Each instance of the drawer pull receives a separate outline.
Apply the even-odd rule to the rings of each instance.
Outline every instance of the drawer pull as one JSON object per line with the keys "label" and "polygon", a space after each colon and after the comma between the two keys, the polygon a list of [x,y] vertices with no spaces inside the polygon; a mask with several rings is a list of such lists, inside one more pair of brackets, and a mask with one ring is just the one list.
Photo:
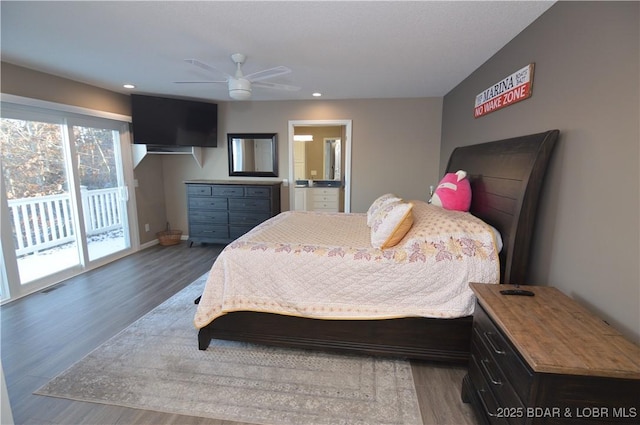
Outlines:
{"label": "drawer pull", "polygon": [[488,364],[489,363],[487,359],[482,359],[481,361],[481,365],[492,384],[497,385],[502,385],[502,384],[501,380],[494,378],[492,374],[489,369]]}
{"label": "drawer pull", "polygon": [[492,338],[493,333],[485,331],[484,333],[485,337],[489,344],[492,350],[497,354],[503,355],[506,354],[504,350],[500,349],[494,342]]}
{"label": "drawer pull", "polygon": [[492,413],[489,409],[484,399],[483,394],[487,391],[483,389],[479,389],[478,391],[477,389],[478,396],[482,405],[483,409],[489,417],[498,417],[497,413]]}

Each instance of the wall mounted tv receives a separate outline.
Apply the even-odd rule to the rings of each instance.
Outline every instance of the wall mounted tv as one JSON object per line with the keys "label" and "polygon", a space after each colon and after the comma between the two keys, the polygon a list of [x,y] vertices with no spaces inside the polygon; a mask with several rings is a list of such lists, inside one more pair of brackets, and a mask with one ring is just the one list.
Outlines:
{"label": "wall mounted tv", "polygon": [[133,137],[134,143],[159,146],[186,146],[217,147],[217,104],[161,97],[141,95],[131,95]]}

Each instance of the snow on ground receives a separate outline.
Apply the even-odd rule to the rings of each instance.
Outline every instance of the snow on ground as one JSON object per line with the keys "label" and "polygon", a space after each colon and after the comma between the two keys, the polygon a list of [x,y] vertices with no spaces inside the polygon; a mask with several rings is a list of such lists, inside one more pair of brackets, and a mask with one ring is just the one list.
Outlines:
{"label": "snow on ground", "polygon": [[[51,274],[80,264],[78,248],[75,242],[74,242],[22,257],[17,260],[21,283],[27,283]],[[94,260],[127,248],[122,232],[111,232],[107,234],[98,235],[89,238],[88,243],[89,259]]]}

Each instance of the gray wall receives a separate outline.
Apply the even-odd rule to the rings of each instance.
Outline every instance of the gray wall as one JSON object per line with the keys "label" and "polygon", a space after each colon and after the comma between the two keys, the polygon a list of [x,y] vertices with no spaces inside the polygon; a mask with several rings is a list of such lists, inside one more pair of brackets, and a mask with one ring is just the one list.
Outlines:
{"label": "gray wall", "polygon": [[128,95],[117,93],[86,84],[21,67],[2,61],[0,77],[2,93],[37,99],[64,104],[124,115],[130,115],[130,101]]}
{"label": "gray wall", "polygon": [[[447,159],[454,147],[558,128],[561,134],[546,180],[534,243],[531,272],[528,283],[554,286],[578,300],[636,341],[640,340],[639,211],[639,104],[639,2],[559,2],[444,97],[440,169],[444,169]],[[536,62],[532,98],[477,119],[473,118],[474,99],[477,94],[511,73],[531,62]]]}

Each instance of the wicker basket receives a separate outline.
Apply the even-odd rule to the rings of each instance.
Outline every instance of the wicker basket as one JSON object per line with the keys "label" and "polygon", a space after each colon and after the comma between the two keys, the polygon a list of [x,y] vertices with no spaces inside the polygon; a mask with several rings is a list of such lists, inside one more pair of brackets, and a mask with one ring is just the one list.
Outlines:
{"label": "wicker basket", "polygon": [[181,237],[183,232],[180,230],[170,230],[168,222],[167,227],[165,231],[158,232],[156,235],[158,239],[161,246],[169,246],[179,244],[181,241]]}

